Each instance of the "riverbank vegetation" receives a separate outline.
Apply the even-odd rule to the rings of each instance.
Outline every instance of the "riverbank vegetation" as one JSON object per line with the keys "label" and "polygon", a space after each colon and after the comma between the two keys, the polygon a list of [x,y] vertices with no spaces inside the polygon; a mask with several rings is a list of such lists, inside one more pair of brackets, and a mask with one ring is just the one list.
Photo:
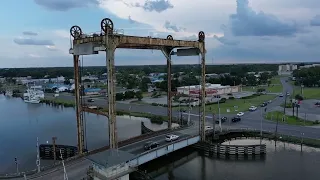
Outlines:
{"label": "riverbank vegetation", "polygon": [[[279,111],[274,111],[272,112],[268,112],[265,116],[266,119],[276,122],[283,124],[295,125],[304,126],[309,126],[318,125],[320,124],[319,121],[310,121],[302,119],[298,117],[288,115],[284,115],[284,113]],[[283,119],[284,116],[284,121]]]}

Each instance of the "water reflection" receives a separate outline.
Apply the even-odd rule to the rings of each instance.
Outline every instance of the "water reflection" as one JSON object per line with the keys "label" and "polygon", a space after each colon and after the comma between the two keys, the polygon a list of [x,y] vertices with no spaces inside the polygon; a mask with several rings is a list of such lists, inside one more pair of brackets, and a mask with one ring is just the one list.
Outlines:
{"label": "water reflection", "polygon": [[[266,157],[261,159],[242,160],[228,159],[230,160],[220,159],[202,155],[191,148],[188,148],[156,160],[141,166],[149,172],[151,176],[158,180],[165,180],[170,178],[177,180],[255,180],[259,179],[270,180],[314,180],[319,179],[320,175],[318,168],[320,165],[320,154],[319,149],[304,146],[302,154],[300,151],[300,146],[292,144],[280,142],[278,142],[276,147],[274,141],[261,141],[266,144],[268,149]],[[223,143],[226,144],[252,145],[261,143],[259,139],[246,139],[244,140],[239,140]]]}
{"label": "water reflection", "polygon": [[[19,168],[22,171],[26,169],[32,169],[36,168],[35,159],[36,161],[36,138],[39,137],[39,143],[44,144],[48,141],[50,144],[52,137],[57,136],[57,144],[63,144],[76,146],[77,140],[76,134],[77,136],[75,112],[73,108],[60,108],[39,104],[29,104],[25,103],[19,98],[6,98],[0,95],[0,112],[1,116],[0,121],[0,173],[7,172],[14,172],[15,170],[14,158],[17,157],[20,163]],[[87,149],[93,149],[108,145],[108,139],[109,135],[108,130],[108,121],[106,117],[94,115],[95,114],[85,114],[86,131],[87,145]],[[153,127],[158,128],[162,127],[155,124],[151,124],[149,120],[145,118],[125,117],[117,117],[118,137],[119,141],[126,139],[130,137],[141,135],[141,126],[140,121],[143,121]],[[44,165],[50,163],[42,160],[41,164]]]}

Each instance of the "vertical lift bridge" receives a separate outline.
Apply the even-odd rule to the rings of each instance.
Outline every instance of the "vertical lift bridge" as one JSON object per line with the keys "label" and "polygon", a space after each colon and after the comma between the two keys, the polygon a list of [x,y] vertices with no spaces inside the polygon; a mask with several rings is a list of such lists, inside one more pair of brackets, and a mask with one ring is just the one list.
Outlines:
{"label": "vertical lift bridge", "polygon": [[[68,53],[73,54],[74,66],[75,91],[76,103],[77,134],[78,140],[78,153],[83,155],[85,147],[84,129],[83,116],[80,114],[87,109],[81,105],[80,98],[80,84],[81,78],[79,75],[79,56],[97,54],[101,51],[106,53],[107,72],[108,82],[108,88],[107,92],[108,100],[108,112],[106,115],[109,120],[109,147],[115,149],[118,147],[117,138],[116,117],[115,82],[115,61],[114,56],[116,48],[135,49],[140,49],[161,50],[167,61],[168,92],[167,99],[168,107],[167,111],[168,119],[168,128],[172,129],[172,103],[171,80],[171,56],[175,54],[178,56],[194,56],[201,55],[201,75],[202,76],[200,97],[202,114],[201,112],[200,135],[202,140],[205,140],[205,89],[205,33],[201,30],[198,35],[198,41],[194,41],[174,40],[172,36],[168,35],[166,39],[162,38],[144,37],[131,36],[125,35],[114,29],[114,25],[110,18],[106,18],[101,21],[100,25],[101,29],[100,33],[88,34],[84,34],[82,30],[79,26],[71,26],[70,33],[73,38],[72,45]],[[172,52],[176,48],[178,48],[176,53]]]}

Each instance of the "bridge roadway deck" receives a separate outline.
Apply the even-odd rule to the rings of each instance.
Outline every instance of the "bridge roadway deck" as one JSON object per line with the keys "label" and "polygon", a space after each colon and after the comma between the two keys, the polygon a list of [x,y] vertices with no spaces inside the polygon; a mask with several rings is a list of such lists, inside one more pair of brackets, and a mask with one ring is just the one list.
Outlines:
{"label": "bridge roadway deck", "polygon": [[[87,168],[91,165],[91,161],[88,160],[84,158],[83,158],[66,165],[66,170],[68,174],[68,178],[71,180],[75,179],[77,180],[86,177],[86,172]],[[153,137],[137,142],[119,148],[119,150],[125,151],[131,153],[135,155],[139,155],[145,151],[143,147],[146,142],[150,141],[154,141],[158,142],[161,146],[168,144],[169,143],[165,141],[165,134]],[[39,173],[28,177],[28,179],[35,179],[52,180],[63,179],[63,168],[61,167],[57,167],[50,170]],[[198,134],[199,129],[200,128],[196,125],[191,128],[181,130],[177,130],[173,133],[180,136],[180,138],[186,138]],[[20,179],[22,180],[24,178],[17,178],[15,179]]]}

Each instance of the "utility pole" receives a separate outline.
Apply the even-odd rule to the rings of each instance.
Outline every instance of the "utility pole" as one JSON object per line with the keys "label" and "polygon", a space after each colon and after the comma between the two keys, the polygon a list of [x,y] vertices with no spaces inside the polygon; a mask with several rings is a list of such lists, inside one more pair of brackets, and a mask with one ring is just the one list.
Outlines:
{"label": "utility pole", "polygon": [[279,118],[279,114],[278,112],[276,117],[277,119],[276,125],[275,136],[275,146],[276,146],[278,134],[277,130],[278,132],[278,126]]}
{"label": "utility pole", "polygon": [[301,105],[297,104],[296,110],[297,110],[296,116],[297,120],[299,117],[298,114],[299,116],[298,112],[299,106]]}
{"label": "utility pole", "polygon": [[219,124],[220,132],[222,132],[221,118],[220,111],[220,104],[221,96],[218,101],[218,114],[219,112],[218,116],[219,120]]}
{"label": "utility pole", "polygon": [[65,166],[64,161],[62,154],[62,150],[60,148],[60,158],[61,158],[64,171],[64,180],[68,180],[68,178]]}
{"label": "utility pole", "polygon": [[55,164],[56,158],[56,141],[57,137],[52,137],[53,145],[53,150],[54,162]]}
{"label": "utility pole", "polygon": [[37,170],[38,174],[41,170],[40,159],[39,149],[39,145],[38,136],[37,139],[37,143],[36,148],[37,146],[37,161],[36,159]]}
{"label": "utility pole", "polygon": [[285,101],[283,115],[284,113],[283,117],[283,121],[285,121],[286,109],[287,97],[287,93],[288,93],[286,90],[285,97]]}
{"label": "utility pole", "polygon": [[213,112],[212,116],[213,124],[213,140],[215,136],[215,116]]}
{"label": "utility pole", "polygon": [[17,157],[14,158],[16,166],[16,170],[17,174],[21,174],[19,172],[19,165]]}

